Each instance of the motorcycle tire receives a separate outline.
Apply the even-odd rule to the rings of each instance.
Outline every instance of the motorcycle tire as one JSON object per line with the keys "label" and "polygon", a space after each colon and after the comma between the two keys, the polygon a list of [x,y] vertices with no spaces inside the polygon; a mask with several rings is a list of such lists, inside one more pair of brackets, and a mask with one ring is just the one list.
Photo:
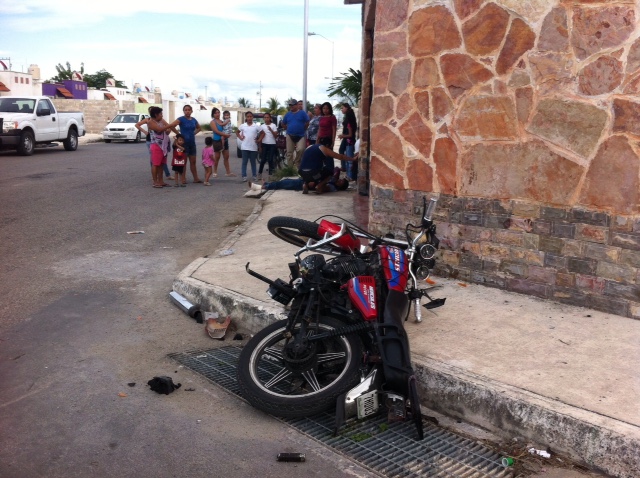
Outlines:
{"label": "motorcycle tire", "polygon": [[[293,360],[287,360],[285,356],[288,341],[283,337],[288,321],[285,319],[272,324],[256,334],[243,349],[239,358],[237,376],[241,396],[257,409],[276,416],[288,418],[303,417],[320,413],[335,406],[337,398],[359,383],[362,354],[362,343],[359,337],[355,335],[332,337],[315,342],[315,348],[306,355],[299,355]],[[327,317],[320,317],[319,333],[327,332],[344,326],[343,322]],[[308,331],[315,333],[317,325],[313,324]]]}
{"label": "motorcycle tire", "polygon": [[319,240],[322,238],[318,233],[318,224],[310,221],[291,217],[281,216],[275,216],[269,220],[267,226],[269,231],[277,237],[289,243],[299,247],[304,247],[309,239]]}

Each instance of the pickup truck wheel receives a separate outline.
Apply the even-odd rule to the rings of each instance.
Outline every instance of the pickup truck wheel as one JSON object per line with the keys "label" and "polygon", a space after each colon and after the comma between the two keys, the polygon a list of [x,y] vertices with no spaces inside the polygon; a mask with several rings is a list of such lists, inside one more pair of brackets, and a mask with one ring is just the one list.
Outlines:
{"label": "pickup truck wheel", "polygon": [[33,133],[29,131],[23,131],[21,134],[17,149],[19,155],[25,156],[29,156],[33,154],[35,143]]}
{"label": "pickup truck wheel", "polygon": [[139,143],[141,139],[141,135],[140,131],[138,131],[134,140],[134,143]]}
{"label": "pickup truck wheel", "polygon": [[78,137],[77,133],[74,129],[70,129],[68,133],[68,136],[63,142],[64,149],[68,151],[74,151],[77,149],[78,143]]}

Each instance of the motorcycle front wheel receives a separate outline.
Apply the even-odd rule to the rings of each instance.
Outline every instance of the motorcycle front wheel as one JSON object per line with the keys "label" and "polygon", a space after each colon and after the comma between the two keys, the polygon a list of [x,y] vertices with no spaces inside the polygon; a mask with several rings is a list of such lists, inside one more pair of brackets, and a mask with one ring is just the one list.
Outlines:
{"label": "motorcycle front wheel", "polygon": [[[287,319],[272,324],[255,335],[243,349],[239,358],[237,376],[241,395],[254,407],[272,415],[288,418],[304,417],[322,412],[335,406],[337,397],[354,387],[360,380],[359,370],[362,358],[362,344],[358,336],[352,335],[331,337],[316,341],[296,343],[293,337],[289,339],[285,338]],[[343,322],[327,317],[322,317],[318,326],[311,324],[305,338],[331,331],[344,326]],[[293,336],[295,335],[300,326],[296,326]]]}
{"label": "motorcycle front wheel", "polygon": [[322,238],[318,233],[318,223],[296,218],[284,216],[275,216],[269,220],[267,226],[269,231],[277,237],[289,243],[299,247],[304,247],[309,239],[319,240]]}

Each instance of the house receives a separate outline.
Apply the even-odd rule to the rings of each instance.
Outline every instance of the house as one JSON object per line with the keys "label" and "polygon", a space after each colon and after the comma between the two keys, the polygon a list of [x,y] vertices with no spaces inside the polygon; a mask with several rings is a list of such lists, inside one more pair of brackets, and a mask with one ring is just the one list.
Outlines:
{"label": "house", "polygon": [[346,0],[363,6],[362,98],[360,107],[361,163],[360,187],[368,180],[371,209],[369,223],[373,233],[399,232],[406,222],[413,222],[423,196],[439,196],[437,218],[441,244],[440,273],[467,281],[640,319],[640,127],[640,39],[636,38],[639,20],[633,2],[613,0],[606,2],[547,0],[526,1],[514,0],[472,1]]}

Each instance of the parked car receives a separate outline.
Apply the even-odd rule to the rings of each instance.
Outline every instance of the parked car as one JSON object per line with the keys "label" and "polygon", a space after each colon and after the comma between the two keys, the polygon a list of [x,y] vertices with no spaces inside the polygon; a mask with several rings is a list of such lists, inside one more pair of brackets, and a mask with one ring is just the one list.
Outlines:
{"label": "parked car", "polygon": [[[126,142],[132,140],[136,143],[140,141],[142,136],[139,130],[135,129],[135,124],[144,119],[149,117],[148,115],[140,113],[123,113],[115,116],[105,127],[103,131],[103,138],[105,143],[109,143],[113,140],[122,140]],[[142,124],[142,127],[146,132],[147,126]]]}
{"label": "parked car", "polygon": [[0,120],[2,127],[0,134],[0,149],[16,149],[19,155],[27,156],[32,154],[36,145],[47,145],[62,142],[66,151],[76,151],[78,144],[78,136],[85,136],[84,116],[83,112],[58,112],[49,98],[45,96],[26,96],[22,97],[6,96],[0,98]]}

